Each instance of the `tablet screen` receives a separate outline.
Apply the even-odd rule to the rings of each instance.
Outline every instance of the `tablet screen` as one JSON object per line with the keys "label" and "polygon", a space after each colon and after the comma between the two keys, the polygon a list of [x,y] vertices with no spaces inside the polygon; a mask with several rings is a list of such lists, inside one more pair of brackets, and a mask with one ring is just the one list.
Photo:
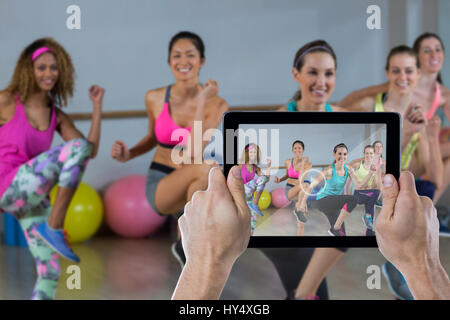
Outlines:
{"label": "tablet screen", "polygon": [[[245,188],[245,197],[251,213],[252,237],[250,243],[256,246],[376,246],[375,236],[376,232],[375,222],[382,205],[382,179],[387,172],[398,176],[400,162],[399,119],[397,114],[353,113],[255,113],[247,112],[240,115],[236,113],[225,118],[225,137],[224,156],[226,173],[233,165],[239,165]],[[294,241],[285,242],[288,238]]]}

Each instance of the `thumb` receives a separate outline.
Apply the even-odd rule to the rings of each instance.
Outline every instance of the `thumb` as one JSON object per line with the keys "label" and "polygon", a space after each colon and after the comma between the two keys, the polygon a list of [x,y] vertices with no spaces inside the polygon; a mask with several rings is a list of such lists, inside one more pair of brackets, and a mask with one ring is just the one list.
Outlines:
{"label": "thumb", "polygon": [[248,214],[248,207],[245,198],[245,194],[243,182],[241,175],[241,171],[238,165],[232,167],[228,174],[227,181],[228,188],[237,207],[240,214]]}
{"label": "thumb", "polygon": [[124,142],[120,140],[116,141],[116,142],[120,147],[125,148],[126,148],[126,146]]}
{"label": "thumb", "polygon": [[396,202],[399,191],[399,187],[397,182],[395,178],[390,174],[386,174],[383,181],[383,188],[382,209],[380,213],[380,217],[384,219],[390,219],[393,215]]}
{"label": "thumb", "polygon": [[411,172],[407,171],[405,171],[401,173],[399,180],[400,187],[400,191],[401,193],[406,192],[411,192],[418,197],[415,184],[415,180],[414,176]]}

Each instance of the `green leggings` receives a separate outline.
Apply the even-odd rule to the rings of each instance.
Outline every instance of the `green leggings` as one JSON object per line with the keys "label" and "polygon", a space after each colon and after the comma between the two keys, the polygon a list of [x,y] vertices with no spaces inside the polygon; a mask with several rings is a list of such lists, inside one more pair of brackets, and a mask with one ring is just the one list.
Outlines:
{"label": "green leggings", "polygon": [[36,232],[36,227],[47,220],[51,211],[51,207],[48,198],[51,188],[56,185],[72,188],[76,188],[80,182],[92,150],[92,144],[82,137],[54,147],[32,159],[20,167],[11,184],[0,199],[0,209],[11,214],[17,218],[23,230],[28,243],[29,249],[36,263],[37,273],[37,280],[31,299],[54,299],[60,272],[60,267],[57,253],[43,242]]}

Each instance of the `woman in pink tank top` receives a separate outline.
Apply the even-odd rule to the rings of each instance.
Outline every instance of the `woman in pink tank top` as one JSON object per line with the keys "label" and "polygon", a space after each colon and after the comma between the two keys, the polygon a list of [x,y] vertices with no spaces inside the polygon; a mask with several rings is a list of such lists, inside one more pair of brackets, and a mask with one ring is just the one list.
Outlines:
{"label": "woman in pink tank top", "polygon": [[[38,278],[32,295],[32,299],[53,299],[60,270],[58,254],[77,263],[80,259],[74,254],[67,242],[66,233],[62,229],[67,208],[81,179],[89,158],[94,157],[97,151],[100,137],[100,120],[104,90],[96,85],[90,88],[89,95],[94,105],[94,109],[91,129],[87,139],[75,127],[72,121],[58,106],[64,106],[72,95],[74,87],[74,71],[70,56],[61,45],[51,38],[43,38],[35,41],[24,49],[19,58],[10,84],[4,91],[0,91],[0,210],[11,214],[17,218],[24,232],[31,253],[35,259],[38,272]],[[49,192],[56,184],[60,185],[53,208],[49,202]],[[66,142],[60,146],[51,147],[53,136],[56,130]]]}
{"label": "woman in pink tank top", "polygon": [[[216,129],[221,122],[223,113],[229,109],[225,100],[218,96],[218,83],[213,80],[209,80],[202,86],[199,80],[199,72],[205,62],[204,47],[202,39],[194,33],[184,31],[173,36],[169,44],[169,52],[168,62],[176,81],[173,85],[148,91],[146,95],[146,106],[149,122],[148,131],[141,141],[130,149],[121,141],[116,141],[112,148],[111,157],[120,162],[125,162],[145,154],[157,147],[147,174],[146,195],[149,203],[157,214],[181,216],[186,203],[190,200],[195,191],[207,189],[208,175],[214,161],[203,161],[202,157],[205,146],[211,139],[211,135],[203,136],[208,129]],[[185,258],[179,240],[172,248],[183,265]],[[194,137],[199,137],[204,140],[197,142]]]}
{"label": "woman in pink tank top", "polygon": [[261,152],[259,146],[253,143],[250,143],[244,147],[244,149],[240,158],[239,164],[243,181],[246,201],[251,213],[251,233],[253,233],[256,227],[257,216],[263,216],[259,208],[258,203],[266,184],[270,180],[271,160],[267,158],[267,170],[265,174],[263,174],[261,169],[257,166],[261,160]]}

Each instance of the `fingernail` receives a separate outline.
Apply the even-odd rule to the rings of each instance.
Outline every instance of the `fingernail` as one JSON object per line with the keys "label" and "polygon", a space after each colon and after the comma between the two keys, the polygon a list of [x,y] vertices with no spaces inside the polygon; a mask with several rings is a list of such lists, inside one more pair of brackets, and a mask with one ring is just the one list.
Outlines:
{"label": "fingernail", "polygon": [[239,166],[237,166],[233,168],[233,172],[232,172],[234,177],[238,178],[236,179],[241,179],[241,169],[240,171]]}
{"label": "fingernail", "polygon": [[384,180],[384,187],[391,187],[393,184],[393,180],[391,175],[385,175]]}

